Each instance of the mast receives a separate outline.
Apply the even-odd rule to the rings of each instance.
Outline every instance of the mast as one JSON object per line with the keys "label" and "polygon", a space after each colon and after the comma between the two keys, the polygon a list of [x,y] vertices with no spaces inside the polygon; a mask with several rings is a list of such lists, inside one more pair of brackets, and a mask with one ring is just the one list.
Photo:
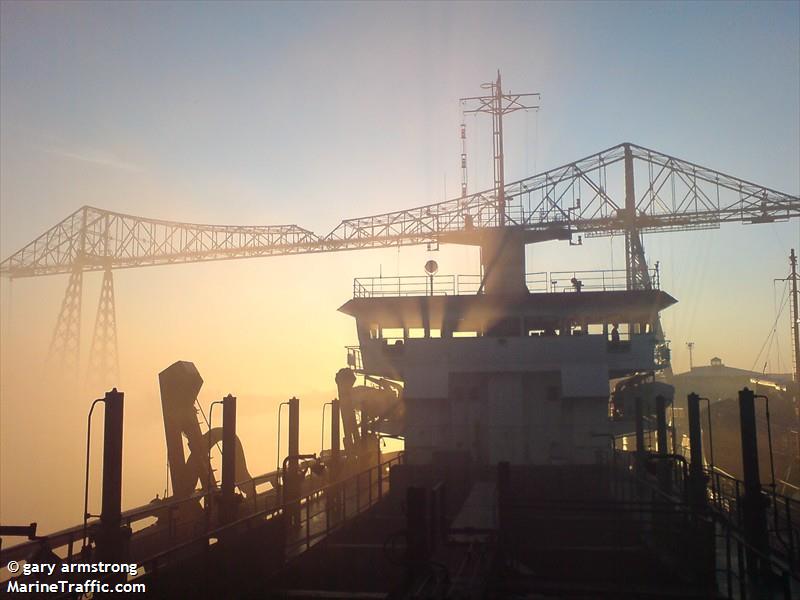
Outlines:
{"label": "mast", "polygon": [[503,138],[503,124],[502,120],[503,112],[503,97],[501,85],[501,77],[499,69],[498,69],[496,82],[494,86],[493,111],[493,142],[494,164],[494,177],[495,191],[498,205],[499,219],[499,224],[501,227],[505,225],[506,216],[504,186],[504,161]]}
{"label": "mast", "polygon": [[[493,134],[494,183],[497,204],[498,224],[501,228],[506,225],[507,216],[504,187],[503,115],[520,110],[538,110],[538,106],[527,104],[528,99],[533,97],[540,98],[540,93],[504,94],[502,90],[500,71],[498,69],[496,81],[482,84],[480,88],[492,91],[490,95],[460,98],[464,114],[485,113],[492,115]],[[462,147],[462,166],[465,156],[465,152]],[[464,135],[464,130],[462,125],[462,140]]]}
{"label": "mast", "polygon": [[795,416],[798,417],[798,406],[800,406],[800,338],[798,308],[798,286],[797,263],[797,257],[794,249],[791,249],[790,256],[791,273],[790,278],[792,284],[791,295],[791,306],[792,310],[791,319],[791,324],[793,340],[794,368],[794,392]]}

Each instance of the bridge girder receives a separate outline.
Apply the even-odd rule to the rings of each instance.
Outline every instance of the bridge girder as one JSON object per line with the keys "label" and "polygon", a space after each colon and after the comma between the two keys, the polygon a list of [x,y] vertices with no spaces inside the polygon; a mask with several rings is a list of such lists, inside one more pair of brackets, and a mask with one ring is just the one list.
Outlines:
{"label": "bridge girder", "polygon": [[[497,228],[501,217],[494,191],[483,191],[464,197],[420,207],[342,221],[328,235],[320,236],[297,225],[245,226],[191,224],[138,217],[86,206],[81,208],[0,263],[0,276],[19,278],[65,273],[172,264],[435,243],[450,234],[476,228]],[[504,186],[505,226],[531,230],[544,230],[568,227],[572,232],[590,237],[649,232],[716,228],[726,222],[757,223],[780,221],[800,216],[800,197],[781,192],[636,145],[624,143],[552,170]],[[628,167],[637,184],[629,192],[625,187]]]}
{"label": "bridge girder", "polygon": [[49,358],[76,374],[79,367],[82,275],[86,271],[105,271],[86,381],[95,381],[118,377],[117,345],[112,270],[147,266],[436,243],[462,243],[481,231],[487,234],[505,228],[531,232],[517,238],[569,238],[572,233],[590,236],[625,235],[627,288],[648,289],[651,285],[641,234],[645,232],[717,228],[724,222],[761,223],[800,217],[800,198],[639,146],[624,143],[568,164],[503,186],[500,194],[494,190],[420,207],[343,221],[324,237],[296,225],[260,226],[213,225],[184,223],[138,217],[87,206],[81,208],[0,263],[0,276],[15,278],[70,273],[70,279],[54,334]]}

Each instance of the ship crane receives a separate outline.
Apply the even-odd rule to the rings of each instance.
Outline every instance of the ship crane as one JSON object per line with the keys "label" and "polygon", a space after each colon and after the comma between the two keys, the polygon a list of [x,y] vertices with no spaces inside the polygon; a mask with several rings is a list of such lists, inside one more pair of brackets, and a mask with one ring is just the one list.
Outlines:
{"label": "ship crane", "polygon": [[495,187],[442,202],[381,214],[344,220],[323,236],[297,225],[212,225],[167,221],[124,214],[88,206],[80,208],[0,263],[0,276],[16,279],[61,274],[70,275],[50,347],[50,357],[69,372],[78,373],[83,273],[102,270],[103,281],[89,360],[90,374],[106,383],[118,375],[116,323],[113,271],[138,267],[427,244],[450,243],[480,245],[483,274],[480,290],[519,291],[507,287],[524,285],[525,244],[546,240],[625,235],[627,289],[650,289],[651,283],[641,239],[641,233],[714,229],[725,223],[759,224],[800,217],[800,198],[632,143],[622,143],[565,165],[507,184],[503,174],[502,115],[515,110],[538,108],[522,104],[525,97],[539,94],[503,94],[499,72],[496,82],[485,86],[493,95],[462,99],[479,103],[476,112],[492,113],[494,131]]}

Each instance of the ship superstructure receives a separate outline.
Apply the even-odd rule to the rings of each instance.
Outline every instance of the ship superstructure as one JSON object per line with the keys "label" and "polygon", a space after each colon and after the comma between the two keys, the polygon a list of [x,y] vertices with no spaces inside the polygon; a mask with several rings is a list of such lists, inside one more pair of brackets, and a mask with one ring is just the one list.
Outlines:
{"label": "ship superstructure", "polygon": [[[538,282],[549,281],[539,292],[530,292],[520,274],[513,289],[487,286],[482,293],[456,293],[450,277],[430,276],[427,295],[413,280],[355,280],[356,297],[339,309],[355,318],[360,346],[352,352],[362,374],[402,381],[404,386],[406,460],[414,464],[429,463],[436,452],[464,452],[477,464],[490,465],[503,461],[513,464],[593,464],[609,447],[609,381],[666,367],[657,327],[659,312],[676,301],[659,289],[639,290],[613,289],[620,284],[612,272],[574,273],[562,284],[552,275],[537,274]],[[585,283],[581,278],[587,275],[595,277]]]}

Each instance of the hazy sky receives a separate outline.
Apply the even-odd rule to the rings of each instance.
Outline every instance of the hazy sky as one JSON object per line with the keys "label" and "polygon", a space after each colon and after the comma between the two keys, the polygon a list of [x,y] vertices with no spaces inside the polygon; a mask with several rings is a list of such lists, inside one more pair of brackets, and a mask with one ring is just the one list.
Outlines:
{"label": "hazy sky", "polygon": [[[0,10],[0,257],[5,257],[84,204],[140,215],[194,222],[248,224],[296,223],[324,234],[345,218],[410,207],[458,195],[460,179],[459,97],[473,94],[500,69],[511,91],[542,93],[540,113],[511,115],[506,123],[507,181],[562,164],[627,140],[793,194],[800,192],[800,3],[357,3],[2,3]],[[335,310],[349,298],[353,276],[420,274],[426,258],[437,258],[442,273],[476,273],[478,255],[468,248],[446,248],[435,254],[416,248],[163,267],[119,272],[115,278],[127,425],[126,467],[126,503],[145,502],[163,487],[163,437],[156,373],[177,359],[194,360],[204,377],[203,404],[231,391],[250,420],[240,420],[244,445],[255,472],[273,467],[276,402],[294,393],[306,401],[303,445],[318,450],[320,403],[334,395],[333,374],[345,363],[343,346],[356,340],[352,322]],[[46,529],[80,520],[83,439],[89,398],[64,399],[37,379],[66,284],[65,277],[0,282],[3,320],[0,383],[0,511],[5,521],[41,520]],[[786,276],[788,249],[800,246],[800,222],[758,226],[729,225],[717,231],[644,236],[648,259],[663,265],[662,287],[680,301],[663,316],[678,372],[689,366],[685,341],[694,340],[696,364],[717,355],[736,367],[751,368],[772,325],[780,298],[772,279]],[[531,249],[529,271],[622,267],[622,239],[601,238],[576,248],[557,241]],[[490,122],[469,119],[470,191],[491,186]],[[769,356],[770,370],[789,369],[788,321],[785,313]],[[86,278],[83,320],[85,358],[100,286],[99,276]],[[47,514],[47,500],[34,498],[55,478],[63,485],[66,509]],[[41,459],[49,453],[58,454],[59,464]]]}

